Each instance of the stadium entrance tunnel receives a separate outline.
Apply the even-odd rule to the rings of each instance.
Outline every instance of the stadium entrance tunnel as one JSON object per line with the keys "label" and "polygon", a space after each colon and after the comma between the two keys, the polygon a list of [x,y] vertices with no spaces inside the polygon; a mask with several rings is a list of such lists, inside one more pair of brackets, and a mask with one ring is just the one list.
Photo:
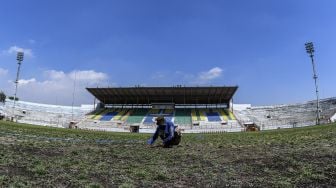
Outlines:
{"label": "stadium entrance tunnel", "polygon": [[139,125],[131,125],[130,128],[130,132],[133,133],[139,133],[140,127]]}

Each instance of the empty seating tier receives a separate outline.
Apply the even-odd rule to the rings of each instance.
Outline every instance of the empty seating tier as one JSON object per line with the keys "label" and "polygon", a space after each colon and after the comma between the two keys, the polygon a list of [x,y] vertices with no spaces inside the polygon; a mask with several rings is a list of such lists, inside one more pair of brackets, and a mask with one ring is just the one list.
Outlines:
{"label": "empty seating tier", "polygon": [[114,116],[118,114],[118,112],[116,111],[112,112],[109,112],[103,115],[100,120],[103,121],[110,121]]}
{"label": "empty seating tier", "polygon": [[127,123],[134,124],[134,123],[138,123],[138,124],[142,122],[143,119],[148,112],[148,109],[133,109],[128,118],[127,119]]}
{"label": "empty seating tier", "polygon": [[176,109],[175,114],[175,116],[174,123],[178,124],[187,125],[191,125],[192,121],[191,120],[191,110],[189,109]]}

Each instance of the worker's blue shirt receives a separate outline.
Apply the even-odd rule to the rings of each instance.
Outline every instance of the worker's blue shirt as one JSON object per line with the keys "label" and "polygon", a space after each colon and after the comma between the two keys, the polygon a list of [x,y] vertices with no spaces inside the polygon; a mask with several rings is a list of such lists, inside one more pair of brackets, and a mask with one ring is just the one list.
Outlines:
{"label": "worker's blue shirt", "polygon": [[165,125],[158,125],[155,132],[152,137],[148,140],[148,144],[152,145],[158,137],[159,135],[163,140],[163,142],[164,144],[168,142],[173,139],[175,130],[175,127],[173,123],[169,121],[170,122],[165,122]]}

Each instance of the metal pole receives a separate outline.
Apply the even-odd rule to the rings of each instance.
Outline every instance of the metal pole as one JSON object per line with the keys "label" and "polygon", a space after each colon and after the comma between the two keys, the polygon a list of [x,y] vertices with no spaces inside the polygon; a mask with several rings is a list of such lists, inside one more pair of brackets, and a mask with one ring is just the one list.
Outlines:
{"label": "metal pole", "polygon": [[317,102],[316,119],[316,125],[319,125],[320,123],[320,113],[319,96],[317,80],[318,77],[317,76],[315,67],[314,58],[313,59],[314,55],[314,47],[312,42],[307,42],[305,45],[307,53],[308,53],[311,58],[313,69],[313,77],[315,84],[315,88],[317,101],[316,104]]}
{"label": "metal pole", "polygon": [[75,95],[76,81],[76,76],[77,72],[75,70],[75,74],[74,83],[73,89],[72,104],[72,122],[74,120],[74,116],[73,109],[74,105]]}
{"label": "metal pole", "polygon": [[318,77],[316,73],[315,65],[314,61],[313,54],[310,54],[311,60],[312,61],[313,73],[314,74],[313,77],[315,84],[316,93],[317,103],[317,111],[316,124],[319,125],[320,123],[320,112],[319,97],[318,85],[317,80]]}
{"label": "metal pole", "polygon": [[19,76],[21,64],[22,60],[23,62],[24,53],[22,52],[18,52],[17,55],[18,67],[17,72],[16,79],[14,83],[15,83],[15,92],[14,94],[13,109],[12,113],[13,117],[13,121],[15,117],[15,108],[17,92],[18,84],[19,80]]}

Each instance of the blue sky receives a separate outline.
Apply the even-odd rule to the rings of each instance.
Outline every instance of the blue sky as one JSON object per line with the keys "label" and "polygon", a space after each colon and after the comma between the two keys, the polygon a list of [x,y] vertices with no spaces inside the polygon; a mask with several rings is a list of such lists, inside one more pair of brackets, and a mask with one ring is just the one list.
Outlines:
{"label": "blue sky", "polygon": [[245,0],[200,1],[196,0],[121,0],[117,1],[109,0],[104,1],[82,0],[52,0],[48,1],[40,0],[1,0],[0,13],[0,90],[4,90],[7,95],[13,95],[14,89],[12,82],[15,78],[17,65],[15,55],[17,51],[25,51],[25,59],[22,66],[18,96],[21,100],[46,103],[71,105],[74,82],[76,78],[75,92],[76,96],[75,104],[92,103],[93,98],[84,88],[88,86],[110,86],[125,87],[137,85],[150,86],[170,86],[178,84],[189,86],[217,85],[238,85],[239,88],[234,98],[234,103],[250,103],[254,105],[263,105],[301,102],[315,99],[314,85],[310,60],[304,49],[304,42],[313,41],[316,49],[315,57],[319,79],[320,95],[323,98],[335,96],[336,90],[335,84],[336,56],[335,50],[336,40],[336,1],[330,0],[313,1],[309,0],[284,0],[280,1],[260,0],[251,1]]}

